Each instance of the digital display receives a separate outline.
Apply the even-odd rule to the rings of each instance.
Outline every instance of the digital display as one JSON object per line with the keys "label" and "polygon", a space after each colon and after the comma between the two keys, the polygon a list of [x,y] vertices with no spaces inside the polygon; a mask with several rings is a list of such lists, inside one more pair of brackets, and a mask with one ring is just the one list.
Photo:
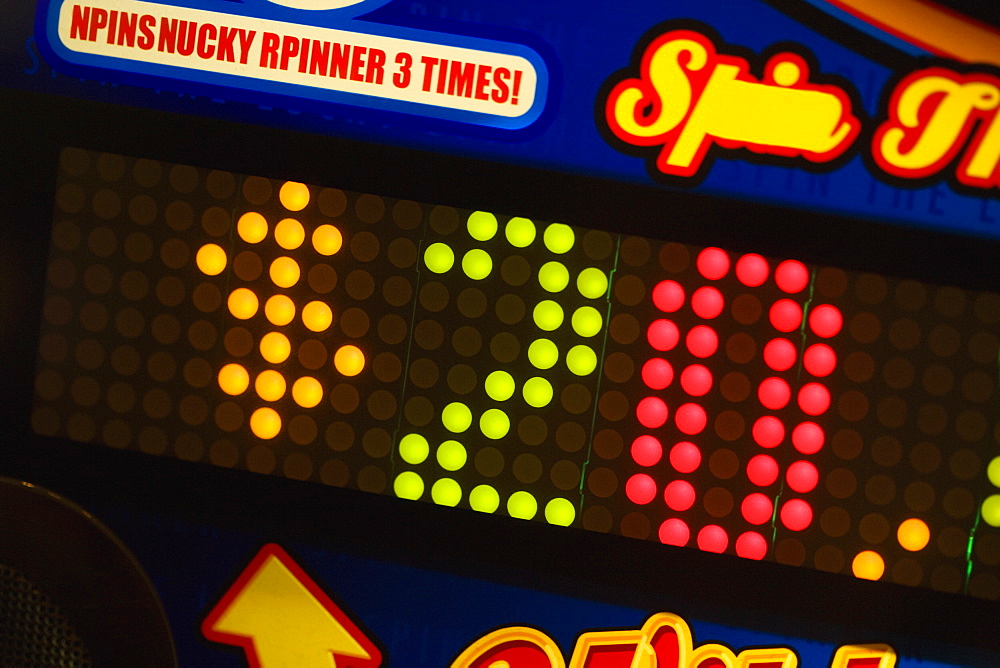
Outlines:
{"label": "digital display", "polygon": [[469,210],[137,158],[67,149],[61,155],[31,427],[39,434],[525,519],[987,598],[1000,596],[1000,489],[996,425],[988,410],[995,393],[1000,295],[713,248],[704,248],[486,211]]}

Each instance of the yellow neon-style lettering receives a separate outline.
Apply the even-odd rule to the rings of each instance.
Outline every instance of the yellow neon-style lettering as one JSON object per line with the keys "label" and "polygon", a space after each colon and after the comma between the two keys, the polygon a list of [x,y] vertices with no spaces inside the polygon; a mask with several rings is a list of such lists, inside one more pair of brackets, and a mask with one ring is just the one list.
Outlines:
{"label": "yellow neon-style lettering", "polygon": [[[884,162],[888,171],[899,175],[926,176],[941,169],[961,148],[968,135],[977,112],[995,110],[1000,102],[1000,90],[990,83],[978,81],[958,81],[953,73],[912,77],[897,90],[889,110],[890,120],[877,131],[875,148],[877,160]],[[977,163],[977,169],[982,171],[982,165]]]}
{"label": "yellow neon-style lettering", "polygon": [[[870,644],[866,645],[851,645],[840,647],[836,652],[831,662],[831,668],[894,668],[896,664],[896,655],[893,649],[887,645],[881,644]],[[876,664],[870,663],[877,660]]]}
{"label": "yellow neon-style lettering", "polygon": [[468,646],[452,663],[450,668],[565,668],[565,662],[558,646],[551,638],[542,632],[529,627],[516,626],[495,630],[481,637]]}

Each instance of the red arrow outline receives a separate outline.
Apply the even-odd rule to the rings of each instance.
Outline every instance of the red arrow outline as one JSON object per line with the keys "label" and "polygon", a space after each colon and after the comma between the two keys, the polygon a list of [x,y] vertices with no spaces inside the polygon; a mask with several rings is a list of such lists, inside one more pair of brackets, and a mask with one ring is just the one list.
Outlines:
{"label": "red arrow outline", "polygon": [[263,546],[201,623],[202,634],[210,641],[241,647],[246,655],[250,668],[268,668],[261,665],[254,644],[254,637],[216,631],[214,627],[224,613],[244,591],[254,577],[271,557],[277,558],[307,590],[316,600],[371,657],[367,660],[356,657],[344,657],[335,653],[337,668],[378,668],[383,660],[381,651],[347,614],[305,571],[279,544],[269,543]]}

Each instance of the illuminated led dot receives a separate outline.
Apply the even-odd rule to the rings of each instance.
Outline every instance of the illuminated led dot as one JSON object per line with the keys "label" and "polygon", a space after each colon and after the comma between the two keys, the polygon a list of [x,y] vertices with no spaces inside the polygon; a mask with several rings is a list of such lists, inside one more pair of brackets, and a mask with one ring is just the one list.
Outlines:
{"label": "illuminated led dot", "polygon": [[762,416],[755,421],[752,430],[753,439],[759,446],[767,448],[774,448],[781,444],[785,436],[785,427],[781,420],[774,416]]}
{"label": "illuminated led dot", "polygon": [[705,410],[700,405],[691,403],[680,405],[675,414],[675,422],[678,430],[687,435],[693,435],[701,433],[704,430],[707,423],[707,416]]}
{"label": "illuminated led dot", "polygon": [[651,346],[658,351],[665,352],[673,349],[679,341],[680,337],[678,327],[672,321],[664,319],[659,319],[651,323],[647,331],[647,339]]}
{"label": "illuminated led dot", "polygon": [[766,556],[767,550],[767,541],[762,535],[756,532],[745,532],[738,537],[735,544],[735,549],[738,556],[749,559],[761,560]]}
{"label": "illuminated led dot", "polygon": [[751,524],[756,525],[761,525],[770,521],[773,514],[773,505],[771,499],[765,495],[760,493],[751,493],[745,497],[741,505],[741,513],[744,519]]}
{"label": "illuminated led dot", "polygon": [[1000,487],[1000,455],[991,460],[987,468],[987,476],[990,482],[996,487]]}
{"label": "illuminated led dot", "polygon": [[295,313],[295,306],[292,300],[285,295],[274,295],[265,302],[265,315],[270,322],[277,326],[283,326],[288,324],[294,319]]}
{"label": "illuminated led dot", "polygon": [[272,262],[269,271],[270,278],[278,287],[287,288],[294,286],[298,281],[300,277],[300,268],[297,262],[291,258],[287,257],[279,257]]}
{"label": "illuminated led dot", "polygon": [[447,440],[438,447],[436,454],[436,458],[439,465],[444,469],[450,471],[458,471],[467,463],[467,452],[465,447],[457,441],[453,440]]}
{"label": "illuminated led dot", "polygon": [[681,512],[690,509],[694,503],[696,496],[694,488],[689,482],[682,480],[675,480],[666,485],[664,492],[664,501],[669,508],[675,511]]}
{"label": "illuminated led dot", "polygon": [[759,255],[755,254],[748,254],[743,256],[737,261],[735,269],[737,279],[744,285],[751,287],[757,287],[763,284],[767,280],[769,273],[769,265],[766,259]]}
{"label": "illuminated led dot", "polygon": [[235,396],[243,393],[249,386],[249,375],[247,371],[242,365],[231,363],[222,367],[218,375],[218,382],[220,387],[225,393]]}
{"label": "illuminated led dot", "polygon": [[278,372],[274,370],[265,370],[258,375],[255,381],[255,389],[258,395],[266,401],[276,401],[284,395],[286,390],[286,382],[283,376]]}
{"label": "illuminated led dot", "polygon": [[884,573],[885,568],[884,561],[880,555],[874,551],[866,550],[856,555],[852,562],[852,571],[854,575],[860,579],[873,580],[877,580],[881,578]]}
{"label": "illuminated led dot", "polygon": [[300,406],[304,408],[312,408],[319,404],[323,396],[323,392],[322,385],[314,378],[305,376],[299,378],[293,383],[292,390],[292,396],[294,401]]}
{"label": "illuminated led dot", "polygon": [[365,357],[363,352],[355,346],[351,345],[345,345],[338,349],[334,356],[334,365],[338,372],[346,376],[356,376],[362,371],[365,365]]}
{"label": "illuminated led dot", "polygon": [[777,410],[782,408],[787,405],[791,397],[791,390],[787,382],[783,379],[775,377],[770,377],[761,382],[758,388],[758,398],[762,405],[767,408],[773,410]]}
{"label": "illuminated led dot", "polygon": [[664,312],[671,313],[680,309],[684,302],[685,298],[685,293],[683,287],[675,281],[669,280],[665,280],[658,283],[654,288],[652,292],[652,299],[655,307]]}
{"label": "illuminated led dot", "polygon": [[819,474],[815,465],[810,462],[801,460],[792,463],[788,468],[786,472],[786,479],[790,488],[794,491],[800,493],[807,493],[813,490],[817,486],[819,479]]}
{"label": "illuminated led dot", "polygon": [[498,229],[498,223],[496,217],[491,213],[480,211],[471,213],[467,221],[467,229],[471,237],[479,241],[488,241],[494,237]]}
{"label": "illuminated led dot", "polygon": [[255,293],[246,288],[238,288],[231,293],[227,302],[230,313],[236,318],[244,320],[251,318],[256,314],[259,306],[259,302]]}
{"label": "illuminated led dot", "polygon": [[792,436],[792,441],[793,445],[798,452],[808,455],[818,453],[822,448],[825,441],[825,435],[822,428],[817,424],[813,422],[802,422],[793,429]]}
{"label": "illuminated led dot", "polygon": [[699,532],[697,538],[697,544],[700,549],[707,552],[716,553],[723,553],[728,545],[728,536],[724,529],[717,525],[709,525],[702,528]]}
{"label": "illuminated led dot", "polygon": [[330,256],[339,251],[343,243],[343,239],[342,234],[339,229],[327,223],[316,228],[313,233],[311,238],[313,246],[318,253],[325,256]]}
{"label": "illuminated led dot", "polygon": [[558,360],[558,348],[551,340],[543,338],[534,341],[529,345],[528,352],[528,358],[532,365],[539,369],[548,369],[554,366]]}
{"label": "illuminated led dot", "polygon": [[571,321],[573,330],[579,335],[586,338],[592,337],[599,333],[603,325],[603,320],[601,314],[594,308],[590,306],[584,306],[577,309],[573,314]]}
{"label": "illuminated led dot", "polygon": [[824,377],[832,373],[836,366],[837,358],[836,354],[831,347],[825,344],[820,343],[809,346],[803,355],[803,364],[807,372],[816,377]]}
{"label": "illuminated led dot", "polygon": [[564,264],[555,261],[551,261],[544,264],[538,271],[538,280],[542,288],[549,292],[555,293],[564,290],[569,282],[569,273]]}
{"label": "illuminated led dot", "polygon": [[396,496],[403,499],[416,500],[422,496],[424,491],[424,482],[420,475],[411,471],[405,471],[396,477],[393,486]]}
{"label": "illuminated led dot", "polygon": [[472,249],[465,254],[462,261],[462,267],[465,274],[470,278],[474,280],[481,280],[489,276],[492,270],[492,258],[487,252],[481,249]]}
{"label": "illuminated led dot", "polygon": [[634,461],[641,466],[652,466],[658,463],[662,456],[662,445],[658,439],[650,435],[641,435],[634,440],[631,447],[631,454]]}
{"label": "illuminated led dot", "polygon": [[544,331],[554,331],[562,324],[564,317],[563,309],[559,304],[551,300],[543,300],[536,305],[533,311],[533,319],[536,325]]}
{"label": "illuminated led dot", "polygon": [[516,388],[515,383],[510,374],[505,371],[499,370],[493,372],[488,375],[484,385],[488,396],[497,401],[505,401],[512,396]]}
{"label": "illuminated led dot", "polygon": [[499,506],[500,500],[499,495],[493,487],[484,484],[476,486],[469,495],[469,502],[472,509],[479,512],[492,513],[496,511]]}
{"label": "illuminated led dot", "polygon": [[775,302],[771,307],[769,311],[769,318],[772,325],[779,331],[788,333],[795,330],[802,324],[802,309],[800,305],[792,300],[788,299],[782,299]]}
{"label": "illuminated led dot", "polygon": [[291,350],[291,346],[289,340],[284,334],[277,332],[269,332],[262,337],[259,346],[260,351],[263,358],[270,363],[275,364],[279,364],[285,361],[289,357]]}
{"label": "illuminated led dot", "polygon": [[713,384],[713,376],[707,367],[699,364],[694,364],[687,367],[681,372],[680,383],[682,388],[688,395],[698,397],[703,396],[709,392]]}
{"label": "illuminated led dot", "polygon": [[522,388],[522,394],[526,403],[532,407],[539,408],[546,406],[551,402],[553,395],[553,390],[551,384],[546,379],[539,377],[534,377],[526,381]]}
{"label": "illuminated led dot", "polygon": [[574,374],[578,376],[585,376],[591,373],[596,369],[597,363],[597,357],[595,352],[589,346],[581,345],[576,345],[567,353],[566,358],[567,368]]}
{"label": "illuminated led dot", "polygon": [[425,250],[424,257],[425,264],[430,271],[440,274],[444,273],[451,269],[454,264],[454,253],[450,246],[440,242],[432,244]]}
{"label": "illuminated led dot", "polygon": [[774,275],[777,286],[783,291],[790,294],[794,294],[800,292],[805,289],[809,281],[809,273],[806,267],[800,262],[793,260],[788,260],[781,263],[776,267]]}
{"label": "illuminated led dot", "polygon": [[607,275],[599,269],[593,267],[589,267],[580,272],[577,278],[577,288],[581,295],[587,298],[596,299],[605,296],[609,286]]}
{"label": "illuminated led dot", "polygon": [[295,219],[287,218],[280,221],[275,228],[275,239],[279,246],[287,250],[292,250],[301,246],[305,238],[305,234],[303,226]]}
{"label": "illuminated led dot", "polygon": [[984,521],[991,526],[996,527],[1000,527],[1000,494],[995,494],[986,498],[981,507],[981,514]]}
{"label": "illuminated led dot", "polygon": [[268,224],[262,215],[256,212],[247,212],[240,217],[237,223],[237,231],[240,237],[247,243],[259,243],[267,236],[268,230]]}
{"label": "illuminated led dot", "polygon": [[258,437],[262,439],[269,439],[273,438],[280,432],[281,424],[281,419],[276,411],[268,407],[262,407],[257,409],[251,414],[250,421],[250,426],[253,433]]}
{"label": "illuminated led dot", "polygon": [[628,479],[625,486],[626,495],[632,502],[641,505],[649,504],[656,496],[656,484],[650,476],[645,474],[635,474]]}
{"label": "illuminated led dot", "polygon": [[725,301],[721,292],[716,288],[709,286],[698,288],[692,295],[691,300],[691,306],[696,315],[704,319],[712,319],[720,315],[724,309]]}
{"label": "illuminated led dot", "polygon": [[510,426],[510,422],[509,418],[505,412],[498,409],[489,409],[482,414],[479,421],[480,429],[486,437],[495,440],[501,439],[509,433]]}
{"label": "illuminated led dot", "polygon": [[531,220],[524,218],[516,217],[510,219],[505,228],[505,235],[508,241],[511,245],[519,248],[523,248],[528,246],[534,241],[536,234],[535,224]]}
{"label": "illuminated led dot", "polygon": [[914,552],[921,550],[929,544],[930,532],[926,523],[917,518],[911,518],[902,522],[897,531],[897,538],[899,543],[904,549]]}
{"label": "illuminated led dot", "polygon": [[435,504],[446,506],[454,507],[461,501],[462,495],[461,486],[455,480],[448,478],[443,478],[438,480],[432,485],[431,492],[431,497]]}
{"label": "illuminated led dot", "polygon": [[227,257],[225,252],[221,247],[216,244],[206,244],[199,249],[196,255],[196,263],[199,269],[208,276],[215,276],[221,273],[225,268],[227,264]]}
{"label": "illuminated led dot", "polygon": [[813,332],[819,336],[825,338],[829,338],[834,336],[840,332],[843,324],[843,320],[840,310],[831,305],[820,305],[810,311],[809,318],[809,325]]}
{"label": "illuminated led dot", "polygon": [[308,205],[310,197],[309,190],[304,184],[290,181],[283,184],[279,191],[279,199],[282,205],[287,209],[291,211],[300,211]]}
{"label": "illuminated led dot", "polygon": [[765,344],[763,351],[763,358],[768,367],[776,371],[784,371],[790,369],[794,365],[797,358],[797,349],[789,340],[782,338],[776,338]]}
{"label": "illuminated led dot", "polygon": [[642,379],[646,386],[655,390],[663,390],[671,384],[674,378],[674,373],[672,365],[666,360],[661,358],[653,358],[644,363],[641,373]]}
{"label": "illuminated led dot", "polygon": [[681,473],[690,473],[695,471],[700,466],[701,460],[701,453],[698,447],[694,443],[683,441],[673,445],[669,454],[669,460],[672,467],[677,471]]}
{"label": "illuminated led dot", "polygon": [[538,509],[537,502],[533,496],[528,492],[522,490],[513,493],[509,498],[507,502],[507,511],[510,516],[514,518],[528,520],[532,519],[536,514]]}
{"label": "illuminated led dot", "polygon": [[472,420],[472,415],[470,410],[466,405],[459,402],[451,402],[442,410],[441,417],[443,426],[449,431],[453,433],[460,433],[464,432],[471,426]]}
{"label": "illuminated led dot", "polygon": [[761,454],[753,456],[747,463],[746,468],[747,476],[751,483],[760,487],[765,487],[771,485],[777,480],[779,473],[779,469],[777,463],[773,457]]}
{"label": "illuminated led dot", "polygon": [[303,308],[302,315],[303,324],[310,330],[314,332],[321,332],[329,328],[333,320],[333,315],[332,311],[328,305],[319,301],[311,301]]}
{"label": "illuminated led dot", "polygon": [[636,408],[636,414],[639,421],[643,426],[654,429],[663,426],[666,422],[669,412],[667,407],[664,401],[658,397],[644,397],[638,404]]}
{"label": "illuminated led dot", "polygon": [[713,328],[702,325],[698,325],[689,330],[684,341],[690,353],[696,357],[704,359],[714,354],[718,348],[718,336]]}
{"label": "illuminated led dot", "polygon": [[812,523],[813,513],[811,506],[805,501],[801,499],[791,499],[783,504],[780,510],[779,514],[782,524],[791,531],[802,531]]}
{"label": "illuminated led dot", "polygon": [[682,547],[686,545],[690,539],[690,530],[688,526],[684,521],[677,518],[671,518],[661,523],[657,534],[662,544]]}
{"label": "illuminated led dot", "polygon": [[829,390],[823,385],[818,383],[808,383],[799,390],[798,397],[798,404],[801,410],[808,415],[815,416],[823,414],[830,406],[831,399]]}
{"label": "illuminated led dot", "polygon": [[559,223],[555,223],[548,226],[543,235],[543,243],[552,253],[561,254],[568,252],[573,246],[575,241],[575,236],[572,228],[564,224]]}
{"label": "illuminated led dot", "polygon": [[557,497],[551,500],[547,503],[544,511],[544,515],[547,522],[553,525],[560,526],[570,526],[575,519],[576,511],[574,506],[569,500]]}
{"label": "illuminated led dot", "polygon": [[401,439],[398,447],[400,455],[404,461],[412,465],[417,465],[423,463],[427,458],[429,454],[429,445],[426,439],[422,436],[418,434],[408,434]]}
{"label": "illuminated led dot", "polygon": [[710,247],[702,250],[699,254],[696,261],[696,265],[699,272],[702,276],[710,280],[718,280],[725,276],[729,269],[730,265],[730,260],[728,254],[724,251],[718,248]]}

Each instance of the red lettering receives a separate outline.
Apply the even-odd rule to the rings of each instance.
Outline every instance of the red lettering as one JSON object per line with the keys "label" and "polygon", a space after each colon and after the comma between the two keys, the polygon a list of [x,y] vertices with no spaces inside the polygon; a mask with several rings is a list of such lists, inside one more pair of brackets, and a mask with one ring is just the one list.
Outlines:
{"label": "red lettering", "polygon": [[152,28],[156,23],[155,17],[150,15],[143,15],[139,20],[138,25],[140,36],[137,42],[138,47],[144,50],[148,50],[152,49],[155,43],[155,37]]}
{"label": "red lettering", "polygon": [[217,46],[216,56],[219,61],[235,62],[234,43],[238,29],[232,29],[226,26],[222,26],[219,32]]}
{"label": "red lettering", "polygon": [[106,27],[108,23],[108,14],[106,10],[98,8],[93,8],[89,29],[87,37],[87,41],[96,41],[97,31]]}
{"label": "red lettering", "polygon": [[424,67],[424,72],[422,84],[422,90],[425,92],[430,92],[434,69],[439,62],[437,58],[426,56],[421,57],[421,62]]}
{"label": "red lettering", "polygon": [[395,63],[399,66],[399,70],[393,75],[393,84],[398,88],[408,88],[411,78],[411,70],[413,59],[411,55],[404,52],[399,52],[395,59]]}
{"label": "red lettering", "polygon": [[282,41],[280,69],[284,71],[288,69],[288,64],[290,59],[298,55],[300,44],[297,38],[290,36],[285,36]]}
{"label": "red lettering", "polygon": [[468,98],[472,97],[473,93],[473,83],[476,71],[476,66],[472,63],[462,63],[458,61],[452,61],[448,78],[448,95],[457,95]]}
{"label": "red lettering", "polygon": [[214,25],[210,24],[202,24],[198,31],[197,50],[198,56],[203,59],[209,59],[215,54],[215,45],[209,41],[214,41],[217,36],[217,31]]}
{"label": "red lettering", "polygon": [[117,45],[132,47],[135,45],[136,27],[140,17],[134,13],[121,13],[118,28]]}
{"label": "red lettering", "polygon": [[240,61],[243,65],[247,64],[251,45],[256,34],[256,31],[249,31],[242,29],[238,29],[241,46],[241,54]]}
{"label": "red lettering", "polygon": [[379,86],[383,83],[384,73],[384,67],[386,60],[386,55],[384,51],[377,49],[370,49],[369,54],[368,68],[365,79],[366,83],[374,83]]}
{"label": "red lettering", "polygon": [[353,53],[350,76],[350,80],[360,82],[364,81],[364,76],[361,72],[365,65],[365,55],[367,51],[366,47],[354,46]]}
{"label": "red lettering", "polygon": [[113,45],[115,40],[119,14],[118,10],[111,10],[109,17],[109,23],[107,37],[107,44]]}
{"label": "red lettering", "polygon": [[494,72],[493,82],[495,87],[491,93],[491,99],[497,103],[503,103],[507,101],[510,93],[508,84],[511,74],[509,70],[505,68],[497,68]]}
{"label": "red lettering", "polygon": [[483,65],[479,65],[476,83],[475,98],[479,100],[489,100],[489,94],[486,90],[490,85],[490,80],[489,76],[492,70],[492,66]]}
{"label": "red lettering", "polygon": [[263,36],[259,66],[264,68],[277,69],[278,54],[277,50],[280,43],[280,38],[275,33],[265,32]]}
{"label": "red lettering", "polygon": [[305,73],[309,64],[310,44],[311,40],[303,38],[301,46],[301,56],[299,60],[298,72]]}
{"label": "red lettering", "polygon": [[312,40],[311,60],[309,70],[309,74],[318,74],[323,77],[327,75],[331,44],[330,42],[323,42]]}
{"label": "red lettering", "polygon": [[70,30],[70,39],[86,39],[87,30],[89,25],[91,8],[74,5],[72,15]]}
{"label": "red lettering", "polygon": [[158,47],[159,52],[167,51],[174,54],[175,48],[178,19],[168,19],[165,17],[161,17],[160,24],[160,29]]}
{"label": "red lettering", "polygon": [[196,22],[182,21],[180,23],[177,47],[177,52],[183,56],[189,56],[194,52],[196,36]]}
{"label": "red lettering", "polygon": [[346,79],[349,61],[351,54],[351,46],[338,43],[333,43],[333,54],[331,55],[330,70],[330,76],[335,78]]}

